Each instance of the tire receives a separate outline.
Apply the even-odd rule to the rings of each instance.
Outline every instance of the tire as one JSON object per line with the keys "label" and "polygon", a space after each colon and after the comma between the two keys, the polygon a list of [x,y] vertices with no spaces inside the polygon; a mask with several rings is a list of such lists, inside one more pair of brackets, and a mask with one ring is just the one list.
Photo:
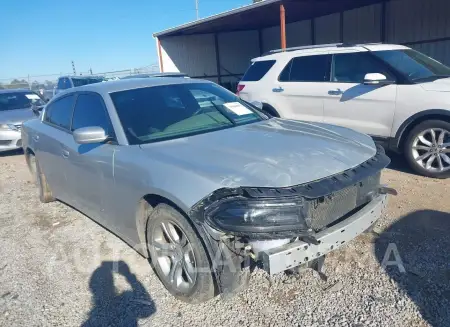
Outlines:
{"label": "tire", "polygon": [[[448,152],[450,148],[450,123],[439,120],[429,120],[421,123],[414,127],[408,135],[404,147],[404,151],[405,157],[408,163],[413,170],[421,175],[433,178],[446,178],[450,177],[450,153]],[[445,136],[440,140],[441,133]],[[434,145],[433,142],[433,134],[434,130]]]}
{"label": "tire", "polygon": [[[198,235],[190,223],[182,214],[172,207],[166,204],[159,204],[153,210],[149,218],[147,226],[147,237],[148,249],[152,266],[158,277],[162,283],[171,294],[181,301],[193,304],[204,302],[214,297],[215,293],[215,286],[210,261],[204,246]],[[169,248],[171,244],[175,244],[174,249]],[[177,278],[170,278],[174,276]]]}
{"label": "tire", "polygon": [[29,162],[30,172],[34,175],[33,179],[38,189],[39,193],[39,198],[42,203],[47,203],[55,201],[55,199],[52,194],[50,187],[47,182],[46,178],[44,174],[41,170],[38,161],[34,155],[30,154],[29,157]]}

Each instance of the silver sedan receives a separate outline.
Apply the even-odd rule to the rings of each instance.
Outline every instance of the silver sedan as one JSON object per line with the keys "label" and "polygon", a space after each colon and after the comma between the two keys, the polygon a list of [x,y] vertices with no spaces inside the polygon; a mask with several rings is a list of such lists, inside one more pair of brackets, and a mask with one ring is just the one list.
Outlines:
{"label": "silver sedan", "polygon": [[305,265],[322,273],[325,255],[369,228],[380,216],[386,204],[386,194],[393,191],[380,185],[380,172],[389,162],[382,149],[377,148],[370,137],[345,128],[317,123],[309,123],[268,117],[224,88],[208,81],[180,78],[143,78],[88,85],[71,89],[58,95],[49,102],[40,118],[26,122],[22,130],[25,155],[31,171],[35,174],[42,202],[58,199],[78,209],[119,236],[144,256],[149,258],[162,283],[175,297],[188,302],[200,302],[239,285],[241,268],[260,263],[268,273],[273,274]]}
{"label": "silver sedan", "polygon": [[46,103],[35,93],[29,90],[15,89],[10,89],[8,90],[0,90],[0,152],[22,148],[21,131],[22,123],[27,120],[36,117],[35,113],[32,108],[32,106],[40,107]]}

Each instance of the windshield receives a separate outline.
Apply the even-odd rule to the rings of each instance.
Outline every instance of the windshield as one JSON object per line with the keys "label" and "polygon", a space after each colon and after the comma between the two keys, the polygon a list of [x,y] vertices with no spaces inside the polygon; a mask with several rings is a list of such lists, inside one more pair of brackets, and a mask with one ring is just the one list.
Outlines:
{"label": "windshield", "polygon": [[391,66],[405,75],[411,82],[422,82],[431,81],[440,78],[450,77],[450,68],[439,62],[417,51],[410,49],[398,50],[376,51],[372,52],[372,53],[386,62]]}
{"label": "windshield", "polygon": [[141,144],[170,139],[183,137],[255,122],[263,120],[263,116],[256,112],[252,106],[242,101],[234,94],[215,84],[209,83],[189,83],[142,88],[111,93],[112,99],[128,140],[130,144]]}
{"label": "windshield", "polygon": [[72,78],[72,81],[74,85],[74,87],[77,87],[86,85],[90,84],[99,83],[105,81],[105,79],[103,78]]}
{"label": "windshield", "polygon": [[11,110],[29,108],[33,103],[37,106],[42,106],[46,104],[36,93],[29,91],[31,92],[14,92],[0,93],[0,111],[4,111]]}

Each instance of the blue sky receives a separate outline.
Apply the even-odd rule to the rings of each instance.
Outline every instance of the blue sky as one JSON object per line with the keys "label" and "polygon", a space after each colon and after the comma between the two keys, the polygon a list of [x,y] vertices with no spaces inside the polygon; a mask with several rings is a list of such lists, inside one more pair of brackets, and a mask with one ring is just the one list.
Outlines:
{"label": "blue sky", "polygon": [[[156,48],[152,33],[195,20],[195,0],[43,0],[37,1],[1,0],[0,38],[2,46],[0,52],[0,82],[11,78],[51,74],[68,73],[72,71],[71,61],[74,60],[77,71],[87,72],[91,67],[94,73],[146,66],[157,63]],[[251,3],[251,0],[199,0],[200,18]]]}

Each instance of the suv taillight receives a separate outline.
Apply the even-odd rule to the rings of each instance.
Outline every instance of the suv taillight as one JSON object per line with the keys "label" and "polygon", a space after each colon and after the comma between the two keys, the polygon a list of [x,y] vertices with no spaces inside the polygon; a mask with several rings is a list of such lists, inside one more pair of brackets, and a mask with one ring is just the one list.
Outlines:
{"label": "suv taillight", "polygon": [[242,84],[238,84],[237,87],[237,91],[236,93],[239,97],[239,93],[245,88],[245,85]]}

